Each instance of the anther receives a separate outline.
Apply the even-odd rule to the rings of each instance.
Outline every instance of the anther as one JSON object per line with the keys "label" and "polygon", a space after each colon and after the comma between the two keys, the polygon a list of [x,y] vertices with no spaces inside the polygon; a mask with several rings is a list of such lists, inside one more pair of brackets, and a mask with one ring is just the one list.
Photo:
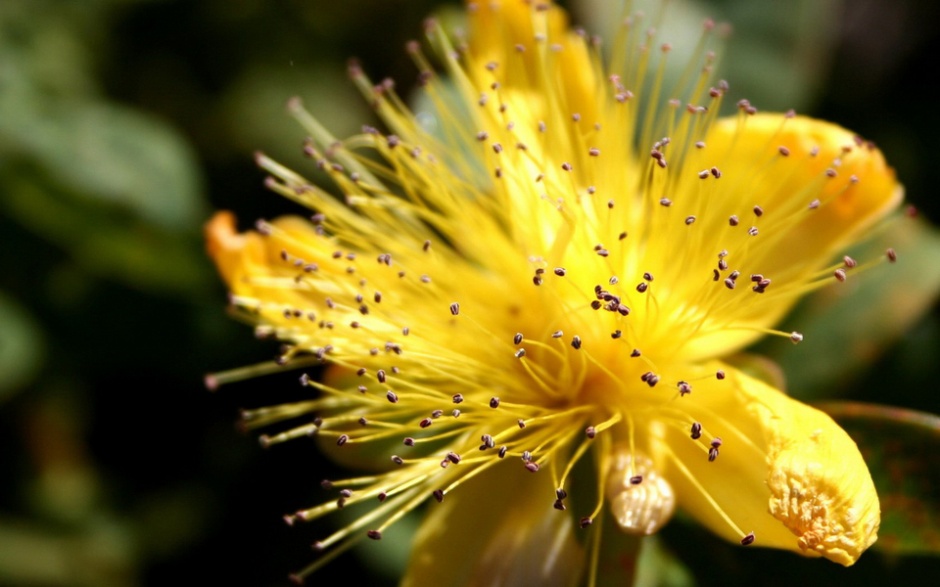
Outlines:
{"label": "anther", "polygon": [[702,426],[699,422],[694,422],[691,426],[691,437],[694,441],[701,437],[702,430]]}
{"label": "anther", "polygon": [[521,333],[516,333],[513,338],[513,343],[518,345],[522,342],[523,338],[523,334]]}
{"label": "anther", "polygon": [[808,205],[808,209],[813,210],[818,209],[821,203],[819,199],[815,199]]}
{"label": "anther", "polygon": [[560,511],[564,511],[568,508],[565,505],[560,499],[556,499],[553,504],[553,508]]}
{"label": "anther", "polygon": [[659,201],[660,205],[664,207],[668,207],[671,206],[672,202],[670,199],[664,197]]}
{"label": "anther", "polygon": [[556,267],[554,270],[555,275],[561,277],[566,275],[566,271],[564,268],[560,267]]}
{"label": "anther", "polygon": [[505,457],[508,451],[508,447],[506,445],[502,445],[504,446],[501,446],[498,452],[498,457],[502,459],[503,458]]}
{"label": "anther", "polygon": [[751,532],[742,538],[740,542],[743,546],[747,546],[755,542],[755,536],[754,532]]}
{"label": "anther", "polygon": [[415,443],[415,439],[411,437],[407,437],[403,439],[403,443],[404,445],[409,447],[413,447]]}
{"label": "anther", "polygon": [[360,417],[359,421],[358,421],[360,425],[365,426],[369,423],[365,417]]}
{"label": "anther", "polygon": [[431,411],[431,418],[436,419],[440,418],[443,414],[443,410],[438,409]]}
{"label": "anther", "polygon": [[787,147],[783,146],[778,147],[778,151],[782,156],[786,157],[790,155],[790,151]]}
{"label": "anther", "polygon": [[533,461],[528,461],[530,462],[526,462],[525,467],[527,470],[533,473],[538,472],[540,468],[539,464]]}
{"label": "anther", "polygon": [[377,378],[380,383],[385,383],[386,381],[386,373],[383,369],[379,369],[377,372]]}
{"label": "anther", "polygon": [[847,269],[855,268],[857,265],[857,261],[851,257],[849,256],[844,256],[843,259],[844,264]]}
{"label": "anther", "polygon": [[755,216],[760,217],[762,216],[764,212],[761,206],[757,205],[756,204],[753,208],[753,213],[754,211]]}
{"label": "anther", "polygon": [[526,428],[526,424],[525,420],[521,419],[517,419],[517,425],[519,429],[523,429]]}
{"label": "anther", "polygon": [[426,417],[420,421],[419,426],[422,428],[427,428],[431,426],[432,424],[432,419]]}
{"label": "anther", "polygon": [[387,493],[383,491],[383,492],[378,493],[376,497],[377,498],[379,502],[384,502],[387,497]]}
{"label": "anther", "polygon": [[729,289],[733,290],[735,287],[735,281],[727,277],[724,281],[725,286]]}
{"label": "anther", "polygon": [[582,517],[579,521],[580,528],[584,529],[588,527],[593,523],[593,519],[590,517]]}
{"label": "anther", "polygon": [[727,261],[723,258],[722,257],[719,261],[717,266],[720,271],[724,271],[728,269],[728,265]]}
{"label": "anther", "polygon": [[451,314],[455,316],[459,314],[460,308],[459,303],[455,302],[451,303],[449,307]]}
{"label": "anther", "polygon": [[729,218],[729,225],[733,227],[738,225],[739,224],[739,220],[737,216],[732,214]]}
{"label": "anther", "polygon": [[632,358],[636,358],[641,356],[641,351],[638,349],[633,349],[631,352],[630,357]]}
{"label": "anther", "polygon": [[347,443],[349,439],[348,435],[344,434],[341,434],[337,439],[336,443],[338,446],[342,446]]}
{"label": "anther", "polygon": [[371,539],[375,540],[379,540],[383,537],[382,536],[381,532],[376,530],[370,530],[367,532],[367,536]]}
{"label": "anther", "polygon": [[594,439],[596,435],[596,428],[593,426],[588,426],[585,430],[585,434],[587,438],[592,439]]}
{"label": "anther", "polygon": [[561,166],[562,170],[570,172],[573,168],[571,164],[567,162],[564,162]]}
{"label": "anther", "polygon": [[557,488],[555,492],[556,493],[556,497],[558,500],[562,500],[566,499],[568,494],[567,493],[563,488]]}
{"label": "anther", "polygon": [[611,338],[614,339],[618,339],[622,336],[622,332],[618,329],[611,333]]}
{"label": "anther", "polygon": [[753,226],[748,229],[748,234],[751,236],[757,236],[759,233],[758,227]]}
{"label": "anther", "polygon": [[897,256],[896,251],[892,248],[888,248],[885,253],[887,258],[889,262],[893,263],[897,261]]}
{"label": "anther", "polygon": [[463,402],[464,398],[462,394],[458,393],[452,396],[452,400],[454,404],[459,404]]}
{"label": "anther", "polygon": [[709,448],[708,455],[708,461],[710,462],[714,462],[717,458],[719,454],[719,451],[717,447],[711,446],[713,447]]}
{"label": "anther", "polygon": [[398,402],[398,396],[393,391],[389,390],[388,389],[386,396],[389,402],[393,404]]}
{"label": "anther", "polygon": [[321,488],[328,491],[332,490],[334,486],[332,482],[333,481],[327,480],[329,479],[325,479],[320,482]]}
{"label": "anther", "polygon": [[559,330],[552,333],[552,338],[561,338],[563,335],[563,331]]}
{"label": "anther", "polygon": [[500,401],[498,397],[492,397],[489,401],[489,406],[494,409],[499,407]]}
{"label": "anther", "polygon": [[846,273],[844,269],[840,268],[834,271],[834,277],[840,282],[844,282],[846,279]]}
{"label": "anther", "polygon": [[629,480],[632,485],[638,485],[642,483],[643,479],[642,475],[634,475],[636,476],[632,476]]}
{"label": "anther", "polygon": [[720,370],[716,371],[716,378],[719,380],[724,380],[726,376],[725,372],[723,370]]}
{"label": "anther", "polygon": [[576,335],[572,338],[571,345],[575,350],[576,350],[580,349],[582,344],[581,338],[577,335]]}
{"label": "anther", "polygon": [[455,464],[459,464],[460,460],[461,462],[461,456],[454,452],[448,452],[447,456],[446,457],[451,463]]}
{"label": "anther", "polygon": [[397,465],[401,465],[405,462],[402,458],[397,455],[392,455],[391,457],[391,461]]}
{"label": "anther", "polygon": [[790,340],[795,344],[796,344],[800,343],[803,339],[804,338],[802,334],[798,332],[794,331],[795,332],[792,332],[790,336]]}
{"label": "anther", "polygon": [[636,290],[638,293],[642,293],[646,292],[648,288],[648,284],[645,282],[641,282],[636,286]]}
{"label": "anther", "polygon": [[690,225],[694,223],[696,219],[697,218],[693,215],[689,215],[691,216],[686,217],[685,222],[686,225]]}
{"label": "anther", "polygon": [[597,148],[590,148],[588,152],[590,156],[596,157],[600,155],[600,150]]}
{"label": "anther", "polygon": [[683,381],[679,381],[677,385],[678,390],[681,396],[689,394],[692,390],[691,385],[687,382]]}
{"label": "anther", "polygon": [[438,503],[442,502],[444,497],[444,493],[442,490],[438,489],[432,492],[433,497],[435,498]]}
{"label": "anther", "polygon": [[517,350],[514,354],[515,358],[520,358],[524,357],[526,353],[525,349],[522,349],[522,348]]}

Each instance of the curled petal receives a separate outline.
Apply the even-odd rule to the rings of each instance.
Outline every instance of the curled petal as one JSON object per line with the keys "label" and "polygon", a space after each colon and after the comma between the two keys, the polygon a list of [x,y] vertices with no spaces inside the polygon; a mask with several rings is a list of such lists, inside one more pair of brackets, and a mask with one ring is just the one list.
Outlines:
{"label": "curled petal", "polygon": [[[695,402],[688,402],[687,413],[703,425],[702,437],[696,441],[679,436],[685,432],[664,427],[656,432],[653,448],[664,466],[663,472],[675,488],[680,507],[721,536],[736,543],[753,531],[756,545],[792,550],[811,556],[822,556],[848,567],[876,540],[880,517],[879,501],[871,477],[855,443],[830,417],[749,376],[726,367],[727,380],[697,386]],[[714,460],[709,459],[715,437],[719,439]]]}

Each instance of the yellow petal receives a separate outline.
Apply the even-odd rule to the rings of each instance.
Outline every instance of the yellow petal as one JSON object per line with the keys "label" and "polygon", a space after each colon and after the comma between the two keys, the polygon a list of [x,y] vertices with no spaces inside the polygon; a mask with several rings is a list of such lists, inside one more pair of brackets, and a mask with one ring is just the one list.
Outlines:
{"label": "yellow petal", "polygon": [[[819,555],[848,567],[876,540],[880,517],[879,501],[870,474],[854,442],[828,415],[790,398],[762,382],[724,366],[728,379],[697,386],[693,397],[686,398],[684,410],[703,425],[703,436],[697,443],[689,439],[687,431],[663,427],[656,431],[653,449],[684,510],[725,539],[738,542],[750,531],[756,535],[755,545],[786,549],[812,556]],[[708,461],[708,445],[715,436],[722,440],[715,462]]]}
{"label": "yellow petal", "polygon": [[575,537],[576,528],[570,513],[556,510],[551,506],[554,493],[549,474],[531,474],[520,466],[502,463],[459,486],[439,504],[433,503],[415,539],[407,573],[402,582],[404,587],[437,585],[460,586],[488,586],[540,585],[557,587],[577,585],[583,572],[584,552]]}

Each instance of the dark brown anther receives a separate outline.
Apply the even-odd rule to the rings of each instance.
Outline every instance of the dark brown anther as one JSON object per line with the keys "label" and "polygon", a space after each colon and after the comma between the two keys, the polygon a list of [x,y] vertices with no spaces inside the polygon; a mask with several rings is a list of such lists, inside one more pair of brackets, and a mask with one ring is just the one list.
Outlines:
{"label": "dark brown anther", "polygon": [[342,446],[346,444],[347,443],[349,439],[348,435],[344,434],[341,434],[337,439],[336,443],[338,446]]}
{"label": "dark brown anther", "polygon": [[438,503],[442,502],[444,498],[444,494],[443,490],[437,489],[432,492],[432,494],[435,499]]}
{"label": "dark brown anther", "polygon": [[458,409],[453,409],[451,413],[451,415],[455,418],[459,417],[461,413],[462,412]]}
{"label": "dark brown anther", "polygon": [[660,380],[660,376],[653,374],[652,376],[648,378],[646,382],[648,386],[652,388],[656,386]]}
{"label": "dark brown anther", "polygon": [[500,399],[497,397],[492,397],[489,401],[489,406],[494,409],[499,407],[500,403]]}
{"label": "dark brown anther", "polygon": [[721,177],[721,171],[716,167],[712,167],[711,169],[710,167],[710,172],[713,177],[717,179]]}
{"label": "dark brown anther", "polygon": [[430,418],[425,418],[421,420],[419,424],[421,428],[426,428],[430,427],[432,423],[432,419]]}
{"label": "dark brown anther", "polygon": [[527,450],[525,450],[522,455],[521,458],[524,462],[528,462],[531,461],[531,452]]}
{"label": "dark brown anther", "polygon": [[365,417],[360,417],[360,418],[358,421],[360,425],[365,426],[369,423]]}
{"label": "dark brown anther", "polygon": [[518,419],[517,422],[517,426],[521,429],[522,429],[526,428],[526,424],[525,420],[521,419]]}
{"label": "dark brown anther", "polygon": [[565,505],[561,500],[557,499],[556,499],[553,504],[554,509],[561,511],[565,511],[567,509]]}
{"label": "dark brown anther", "polygon": [[582,343],[581,338],[577,335],[576,335],[572,338],[571,345],[575,350],[581,349]]}
{"label": "dark brown anther", "polygon": [[593,524],[593,519],[590,517],[582,517],[579,521],[580,528],[584,529],[588,527]]}
{"label": "dark brown anther", "polygon": [[538,472],[540,468],[539,464],[533,461],[530,461],[525,463],[525,468],[529,471],[533,473]]}
{"label": "dark brown anther", "polygon": [[570,172],[573,168],[571,164],[567,162],[564,162],[561,166],[562,170]]}
{"label": "dark brown anther", "polygon": [[379,502],[384,502],[387,497],[387,493],[383,491],[383,492],[378,493],[377,496],[376,496]]}
{"label": "dark brown anther", "polygon": [[502,459],[503,458],[505,457],[508,451],[508,447],[504,445],[502,446],[501,446],[498,452],[498,457]]}
{"label": "dark brown anther", "polygon": [[648,284],[645,282],[641,282],[636,286],[636,290],[638,293],[642,293],[646,292],[648,288]]}
{"label": "dark brown anther", "polygon": [[603,249],[597,250],[597,254],[600,256],[605,257],[609,256],[609,251],[606,249],[601,248]]}
{"label": "dark brown anther", "polygon": [[630,308],[623,304],[619,304],[617,307],[617,311],[620,315],[625,316],[629,315],[630,313]]}
{"label": "dark brown anther", "polygon": [[560,267],[556,267],[554,270],[554,274],[560,277],[562,277],[566,275],[566,271],[564,268]]}
{"label": "dark brown anther", "polygon": [[566,499],[568,495],[565,489],[561,488],[557,488],[555,494],[556,492],[556,499],[561,500],[562,500]]}
{"label": "dark brown anther", "polygon": [[543,280],[541,276],[537,275],[535,275],[532,280],[534,285],[539,286],[542,284]]}
{"label": "dark brown anther", "polygon": [[849,269],[854,268],[857,266],[857,261],[851,257],[849,256],[844,256],[843,260],[845,268]]}
{"label": "dark brown anther", "polygon": [[397,465],[401,465],[405,462],[404,461],[400,456],[396,455],[392,455],[391,457],[391,461]]}
{"label": "dark brown anther", "polygon": [[397,136],[393,135],[389,135],[387,138],[387,146],[391,149],[395,148],[396,146],[400,144],[400,140]]}
{"label": "dark brown anther", "polygon": [[786,157],[790,155],[790,151],[787,147],[783,146],[778,147],[778,151],[782,156]]}
{"label": "dark brown anther", "polygon": [[599,300],[595,300],[591,302],[591,306],[593,310],[598,310],[602,307],[602,303]]}
{"label": "dark brown anther", "polygon": [[631,477],[629,481],[633,485],[637,485],[643,482],[643,477],[640,475],[636,475]]}
{"label": "dark brown anther", "polygon": [[454,404],[459,404],[463,402],[464,398],[462,394],[458,393],[452,396],[452,400]]}
{"label": "dark brown anther", "polygon": [[725,372],[723,370],[720,370],[716,371],[716,378],[719,380],[724,380],[726,376]]}
{"label": "dark brown anther", "polygon": [[379,369],[377,372],[377,378],[380,383],[385,383],[386,381],[386,373],[383,369]]}
{"label": "dark brown anther", "polygon": [[717,266],[720,271],[724,271],[728,269],[728,265],[727,261],[723,258],[722,257],[719,261]]}
{"label": "dark brown anther", "polygon": [[563,335],[563,331],[559,330],[552,333],[552,338],[561,338]]}
{"label": "dark brown anther", "polygon": [[840,282],[844,282],[846,279],[846,273],[844,269],[840,268],[834,271],[834,277]]}
{"label": "dark brown anther", "polygon": [[757,236],[759,233],[758,227],[753,226],[748,229],[748,234],[751,236]]}
{"label": "dark brown anther", "polygon": [[521,343],[523,339],[523,334],[521,333],[516,333],[513,338],[513,343],[517,345]]}
{"label": "dark brown anther", "polygon": [[701,437],[702,430],[702,426],[699,422],[694,422],[691,426],[691,437],[694,441]]}
{"label": "dark brown anther", "polygon": [[455,302],[450,304],[449,309],[450,309],[450,313],[455,316],[459,314],[460,310],[460,308],[459,303]]}
{"label": "dark brown anther", "polygon": [[431,411],[431,418],[436,419],[440,418],[443,414],[443,410],[438,409]]}
{"label": "dark brown anther", "polygon": [[738,280],[736,279],[740,276],[740,272],[736,270],[729,274],[729,278],[733,280]]}
{"label": "dark brown anther", "polygon": [[713,269],[713,281],[719,281],[720,277],[720,273],[719,273],[718,269]]}
{"label": "dark brown anther", "polygon": [[342,489],[339,493],[341,497],[346,498],[350,498],[352,495],[352,491],[348,489]]}
{"label": "dark brown anther", "polygon": [[628,233],[624,231],[625,232],[621,232],[618,236],[618,240],[623,240],[628,237]]}
{"label": "dark brown anther", "polygon": [[697,173],[698,177],[703,180],[708,178],[709,174],[708,170],[703,170]]}
{"label": "dark brown anther", "polygon": [[414,446],[415,442],[415,439],[411,437],[405,437],[403,440],[403,444],[410,447]]}
{"label": "dark brown anther", "polygon": [[652,372],[649,371],[644,373],[641,376],[641,381],[646,382],[653,376]]}
{"label": "dark brown anther", "polygon": [[611,333],[611,338],[614,339],[619,339],[622,335],[622,331],[618,329]]}
{"label": "dark brown anther", "polygon": [[709,448],[708,453],[708,460],[709,462],[713,462],[717,459],[719,452],[718,448],[714,447]]}
{"label": "dark brown anther", "polygon": [[461,460],[461,456],[454,452],[448,452],[447,456],[446,457],[450,462],[456,465],[457,463],[458,465]]}
{"label": "dark brown anther", "polygon": [[590,148],[588,152],[590,156],[595,157],[599,156],[601,151],[597,148],[592,148],[594,147]]}
{"label": "dark brown anther", "polygon": [[633,349],[631,352],[630,357],[635,358],[640,357],[642,352],[638,349]]}
{"label": "dark brown anther", "polygon": [[729,218],[729,225],[733,227],[738,226],[739,222],[737,215],[731,215]]}
{"label": "dark brown anther", "polygon": [[585,430],[585,434],[587,438],[592,439],[594,439],[596,435],[596,428],[593,426],[588,426]]}
{"label": "dark brown anther", "polygon": [[673,202],[669,199],[664,197],[659,202],[661,206],[666,207],[670,207],[672,203]]}
{"label": "dark brown anther", "polygon": [[724,281],[725,286],[732,291],[735,287],[735,281],[727,277]]}
{"label": "dark brown anther", "polygon": [[346,498],[341,497],[336,500],[337,507],[341,509],[344,508],[347,500]]}
{"label": "dark brown anther", "polygon": [[398,402],[398,396],[393,391],[389,390],[388,389],[386,396],[389,402],[394,404]]}
{"label": "dark brown anther", "polygon": [[382,536],[381,532],[377,530],[368,530],[367,535],[370,539],[375,540],[379,540],[383,537]]}
{"label": "dark brown anther", "polygon": [[517,358],[521,358],[525,356],[526,352],[524,348],[519,348],[513,355]]}
{"label": "dark brown anther", "polygon": [[740,542],[743,546],[747,546],[752,544],[755,540],[755,536],[754,532],[751,532],[742,538]]}
{"label": "dark brown anther", "polygon": [[684,396],[691,393],[692,389],[691,385],[687,382],[683,381],[679,381],[677,385],[678,390],[680,394],[680,396]]}
{"label": "dark brown anther", "polygon": [[694,223],[696,219],[697,218],[693,215],[689,215],[691,216],[686,217],[685,222],[686,225],[690,225]]}
{"label": "dark brown anther", "polygon": [[892,248],[888,248],[885,253],[887,258],[889,262],[893,263],[897,261],[897,256],[896,251]]}
{"label": "dark brown anther", "polygon": [[484,141],[489,137],[488,133],[484,131],[481,131],[477,133],[476,137],[478,141]]}
{"label": "dark brown anther", "polygon": [[754,211],[755,216],[760,217],[762,216],[764,212],[761,206],[757,205],[756,204],[753,208],[753,213]]}

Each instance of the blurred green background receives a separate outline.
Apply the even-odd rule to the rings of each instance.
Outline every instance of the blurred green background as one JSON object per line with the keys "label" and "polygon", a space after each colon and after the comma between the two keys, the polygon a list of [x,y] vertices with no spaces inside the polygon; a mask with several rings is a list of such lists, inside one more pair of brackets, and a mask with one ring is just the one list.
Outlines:
{"label": "blurred green background", "polygon": [[[279,585],[314,557],[309,545],[329,528],[321,523],[288,528],[280,515],[323,499],[317,483],[333,471],[309,443],[299,441],[264,452],[234,425],[239,410],[297,396],[296,373],[235,384],[211,394],[201,385],[204,373],[269,360],[277,350],[225,315],[225,291],[203,252],[200,228],[213,209],[235,209],[243,223],[298,210],[264,190],[251,154],[258,148],[305,173],[311,170],[299,151],[304,134],[283,111],[287,98],[297,95],[340,137],[377,122],[345,77],[345,60],[356,55],[375,79],[392,76],[404,95],[417,77],[402,47],[442,5],[430,0],[3,0],[0,4],[0,487],[0,585],[57,586],[179,584]],[[730,80],[733,101],[746,96],[762,110],[791,109],[839,122],[881,145],[923,218],[940,220],[935,174],[940,155],[940,70],[931,55],[940,50],[940,4],[927,0],[675,0],[663,36],[681,48],[707,15],[734,26],[720,74]],[[850,299],[827,293],[803,306],[789,322],[826,340],[822,347],[762,346],[783,365],[794,395],[814,400],[837,397],[940,413],[940,322],[935,300],[940,281],[940,238],[924,224],[905,219],[887,235],[903,257],[895,272],[872,271]],[[690,524],[671,524],[662,541],[700,585],[824,583],[889,584],[940,574],[937,504],[939,466],[921,457],[938,449],[936,423],[928,422],[889,456],[922,485],[910,490],[912,515],[895,523],[916,535],[887,544],[850,570],[777,552],[728,547]],[[317,579],[394,576],[401,562],[375,558],[363,570],[350,555],[327,568]],[[588,30],[602,32],[613,20],[610,0],[565,3]],[[687,581],[676,561],[660,581]]]}

